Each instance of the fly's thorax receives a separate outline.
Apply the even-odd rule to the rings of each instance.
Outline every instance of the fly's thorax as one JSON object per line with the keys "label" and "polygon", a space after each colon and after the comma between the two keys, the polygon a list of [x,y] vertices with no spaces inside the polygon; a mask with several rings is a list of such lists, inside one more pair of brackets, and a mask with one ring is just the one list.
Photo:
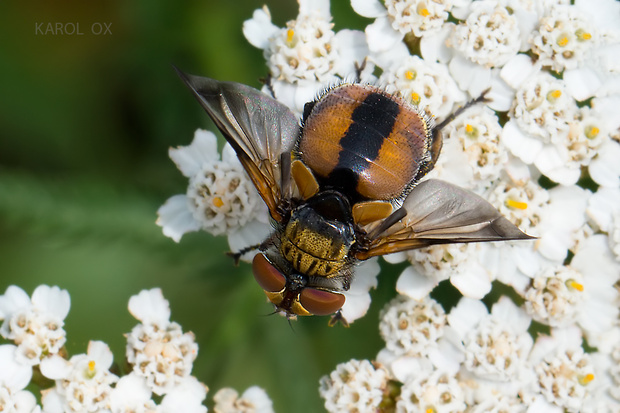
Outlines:
{"label": "fly's thorax", "polygon": [[348,264],[347,257],[354,241],[354,233],[352,227],[345,223],[329,220],[322,216],[310,206],[304,205],[293,212],[289,221],[284,230],[280,240],[280,252],[297,272],[310,276],[316,276],[329,277],[340,272]]}
{"label": "fly's thorax", "polygon": [[344,192],[353,200],[367,199],[390,200],[399,197],[409,188],[419,174],[431,161],[432,121],[422,112],[399,97],[387,93],[379,88],[369,85],[349,84],[337,87],[328,92],[317,101],[307,107],[304,116],[304,126],[297,145],[299,157],[317,175],[323,186],[336,188]]}

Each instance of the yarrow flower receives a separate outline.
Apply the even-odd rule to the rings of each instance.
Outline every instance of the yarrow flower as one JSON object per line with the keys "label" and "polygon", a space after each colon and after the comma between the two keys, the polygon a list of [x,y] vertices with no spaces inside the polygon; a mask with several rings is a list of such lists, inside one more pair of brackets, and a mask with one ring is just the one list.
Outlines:
{"label": "yarrow flower", "polygon": [[105,343],[98,341],[90,341],[86,354],[75,355],[68,361],[58,356],[45,360],[41,364],[41,371],[44,376],[56,380],[56,386],[44,392],[42,400],[45,411],[50,413],[96,411],[109,408],[109,398],[112,391],[112,385],[118,381],[118,377],[110,372],[113,356],[109,348]]}
{"label": "yarrow flower", "polygon": [[4,295],[0,296],[0,319],[4,320],[0,329],[0,333],[4,338],[14,341],[18,346],[16,355],[20,362],[35,366],[44,358],[50,355],[57,354],[63,346],[66,340],[66,334],[63,328],[64,320],[68,313],[70,305],[70,298],[68,292],[57,287],[50,287],[42,284],[33,292],[32,299],[20,288],[16,286],[9,286]]}
{"label": "yarrow flower", "polygon": [[186,195],[176,195],[168,199],[164,205],[159,208],[157,224],[163,228],[163,234],[178,242],[185,233],[201,229],[215,235],[228,233],[230,246],[235,251],[260,242],[266,237],[271,228],[268,222],[267,209],[252,183],[246,175],[233,150],[228,144],[224,148],[221,161],[217,149],[217,139],[213,133],[198,129],[190,146],[170,150],[170,156],[184,175],[190,179]]}
{"label": "yarrow flower", "polygon": [[[277,98],[291,108],[298,116],[302,114],[305,103],[314,99],[318,93],[328,86],[341,82],[346,77],[350,77],[363,67],[368,51],[363,32],[349,30],[333,31],[333,24],[328,0],[299,0],[299,14],[296,20],[289,21],[283,29],[272,24],[269,10],[266,6],[255,11],[252,18],[246,21],[243,26],[243,33],[252,45],[263,50],[271,78],[271,83],[266,86],[264,91],[274,93]],[[373,71],[373,63],[368,63],[360,75],[367,76]]]}
{"label": "yarrow flower", "polygon": [[351,360],[348,362],[339,364],[336,369],[328,376],[321,378],[319,391],[325,402],[326,411],[332,412],[355,411],[377,411],[383,399],[383,394],[388,385],[388,379],[386,371],[380,368],[376,368],[366,360]]}
{"label": "yarrow flower", "polygon": [[130,299],[129,310],[133,316],[143,322],[132,329],[131,333],[127,335],[127,343],[126,356],[129,363],[133,365],[133,371],[138,375],[146,378],[148,387],[156,394],[161,395],[166,393],[190,375],[198,349],[192,333],[183,333],[180,325],[169,321],[170,313],[168,301],[164,299],[160,289],[146,290]]}
{"label": "yarrow flower", "polygon": [[217,413],[273,413],[272,402],[267,395],[264,390],[256,386],[252,386],[243,392],[240,397],[236,390],[229,388],[224,388],[219,390],[214,397],[215,405],[213,410]]}
{"label": "yarrow flower", "polygon": [[[0,411],[38,413],[104,412],[121,413],[139,412],[166,413],[207,413],[207,408],[203,404],[209,388],[190,375],[193,361],[198,353],[191,333],[183,334],[179,325],[170,321],[170,307],[159,289],[143,291],[130,299],[129,308],[131,313],[142,322],[127,337],[127,361],[134,366],[130,373],[120,377],[113,373],[113,355],[106,343],[99,341],[90,341],[86,353],[74,355],[68,359],[65,351],[46,355],[39,364],[41,376],[33,380],[33,371],[30,360],[24,360],[19,353],[19,347],[12,344],[0,345]],[[273,413],[272,403],[263,389],[253,386],[240,396],[232,389],[226,388],[215,395],[215,411],[223,413]],[[68,307],[69,293],[56,287],[40,286],[36,290],[31,304],[39,309],[48,308]],[[25,303],[23,290],[13,286],[0,299],[0,307],[7,313]],[[41,387],[46,384],[45,379],[54,380],[54,387],[41,389],[41,406],[37,405],[35,395],[25,389],[28,385]],[[39,329],[45,331],[46,325],[31,324],[35,336]],[[153,392],[157,395],[157,403],[153,398]]]}

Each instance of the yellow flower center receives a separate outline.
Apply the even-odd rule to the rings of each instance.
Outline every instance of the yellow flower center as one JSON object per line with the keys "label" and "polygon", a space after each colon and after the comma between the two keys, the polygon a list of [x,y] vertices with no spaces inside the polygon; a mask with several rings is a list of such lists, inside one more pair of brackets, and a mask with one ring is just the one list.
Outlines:
{"label": "yellow flower center", "polygon": [[287,32],[287,37],[286,42],[290,44],[291,43],[292,43],[295,32],[293,29],[288,29]]}
{"label": "yellow flower center", "polygon": [[590,383],[590,382],[594,380],[594,375],[590,373],[584,376],[579,377],[578,381],[579,381],[580,384],[585,386],[586,385]]}
{"label": "yellow flower center", "polygon": [[566,281],[566,284],[568,288],[579,291],[579,292],[583,292],[584,288],[583,285],[571,279]]}
{"label": "yellow flower center", "polygon": [[575,34],[576,36],[579,41],[586,41],[591,39],[592,37],[591,33],[585,32],[584,30],[580,29],[575,32]]}
{"label": "yellow flower center", "polygon": [[224,204],[222,199],[220,198],[222,197],[214,197],[213,200],[213,205],[218,208],[222,207]]}
{"label": "yellow flower center", "polygon": [[562,93],[561,91],[556,89],[549,92],[546,97],[549,102],[553,103],[558,99],[561,97]]}
{"label": "yellow flower center", "polygon": [[506,200],[505,204],[510,208],[523,210],[527,209],[528,205],[526,202],[517,201],[510,198]]}
{"label": "yellow flower center", "polygon": [[414,104],[419,104],[420,100],[420,94],[419,96],[416,92],[412,92],[411,94],[411,98]]}
{"label": "yellow flower center", "polygon": [[429,10],[425,7],[426,6],[422,4],[418,6],[418,8],[417,12],[420,16],[424,17],[428,17],[430,14]]}
{"label": "yellow flower center", "polygon": [[589,126],[585,128],[585,136],[589,139],[594,139],[600,132],[599,128],[595,126]]}
{"label": "yellow flower center", "polygon": [[413,71],[409,70],[408,69],[405,73],[405,78],[408,80],[413,80],[415,77],[415,73]]}
{"label": "yellow flower center", "polygon": [[566,47],[569,42],[568,36],[564,35],[563,35],[557,39],[557,45],[561,47]]}

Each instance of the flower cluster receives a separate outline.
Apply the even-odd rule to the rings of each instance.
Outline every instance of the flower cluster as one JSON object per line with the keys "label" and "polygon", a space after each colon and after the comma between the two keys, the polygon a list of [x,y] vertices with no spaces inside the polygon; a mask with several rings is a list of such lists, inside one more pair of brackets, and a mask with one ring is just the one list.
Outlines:
{"label": "flower cluster", "polygon": [[[63,347],[39,352],[35,364],[32,357],[24,358],[23,329],[27,326],[28,334],[38,338],[38,343],[48,343],[60,334],[63,320],[68,313],[70,304],[68,291],[43,285],[35,289],[31,299],[20,287],[12,286],[0,297],[0,317],[6,326],[1,332],[3,337],[16,343],[0,345],[0,411],[38,413],[100,412],[116,413],[137,412],[170,413],[175,412],[206,413],[207,409],[203,404],[209,389],[190,374],[198,349],[192,333],[183,333],[180,325],[170,321],[170,308],[160,289],[144,290],[129,300],[129,311],[141,322],[127,336],[127,361],[131,370],[121,377],[117,375],[119,368],[113,366],[113,354],[103,341],[90,341],[86,354],[79,354],[68,357]],[[224,388],[216,393],[214,411],[222,413],[273,413],[271,400],[260,387],[251,387],[240,396],[232,389]],[[33,378],[33,367],[36,363],[43,378],[53,381],[54,386],[41,390],[41,406],[37,405],[34,394],[25,389]],[[57,329],[50,329],[50,322],[41,323],[36,320],[55,320]]]}
{"label": "flower cluster", "polygon": [[[249,43],[263,50],[271,78],[270,93],[297,113],[323,89],[356,75],[360,81],[379,85],[416,105],[427,116],[443,119],[487,89],[488,105],[476,105],[443,127],[443,152],[429,176],[452,182],[486,198],[508,219],[537,240],[491,244],[440,245],[384,257],[387,262],[409,262],[396,284],[399,295],[382,312],[379,330],[386,344],[373,362],[352,360],[321,380],[320,391],[328,411],[431,411],[435,412],[538,411],[619,411],[620,351],[619,291],[620,271],[620,106],[620,3],[613,0],[540,1],[518,0],[351,0],[353,10],[372,20],[363,31],[333,29],[328,1],[299,0],[300,14],[283,28],[273,25],[267,6],[256,11],[242,29]],[[171,151],[171,156],[190,181],[188,193],[173,211],[169,202],[160,209],[160,226],[177,241],[185,231],[204,229],[213,233],[227,232],[230,241],[241,227],[259,233],[252,223],[267,215],[250,200],[255,194],[240,171],[224,176],[205,171],[224,170],[216,153],[202,150],[197,135],[192,146]],[[363,299],[347,319],[351,321],[365,313],[369,303],[368,289],[376,286],[376,269],[355,277],[350,290]],[[463,296],[455,307],[428,297],[440,282],[450,282]],[[235,212],[244,211],[245,224]],[[487,299],[492,290],[497,300]]]}

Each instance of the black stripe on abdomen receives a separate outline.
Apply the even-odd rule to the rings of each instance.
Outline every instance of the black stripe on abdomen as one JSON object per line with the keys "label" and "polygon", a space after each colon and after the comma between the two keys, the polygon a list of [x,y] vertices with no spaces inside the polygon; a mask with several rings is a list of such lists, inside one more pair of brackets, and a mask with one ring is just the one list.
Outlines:
{"label": "black stripe on abdomen", "polygon": [[352,113],[351,118],[352,122],[345,134],[339,141],[341,148],[337,164],[327,178],[329,184],[342,190],[349,195],[354,194],[361,173],[368,168],[377,157],[386,137],[392,133],[396,119],[401,110],[397,102],[379,93],[371,93],[366,98]]}

